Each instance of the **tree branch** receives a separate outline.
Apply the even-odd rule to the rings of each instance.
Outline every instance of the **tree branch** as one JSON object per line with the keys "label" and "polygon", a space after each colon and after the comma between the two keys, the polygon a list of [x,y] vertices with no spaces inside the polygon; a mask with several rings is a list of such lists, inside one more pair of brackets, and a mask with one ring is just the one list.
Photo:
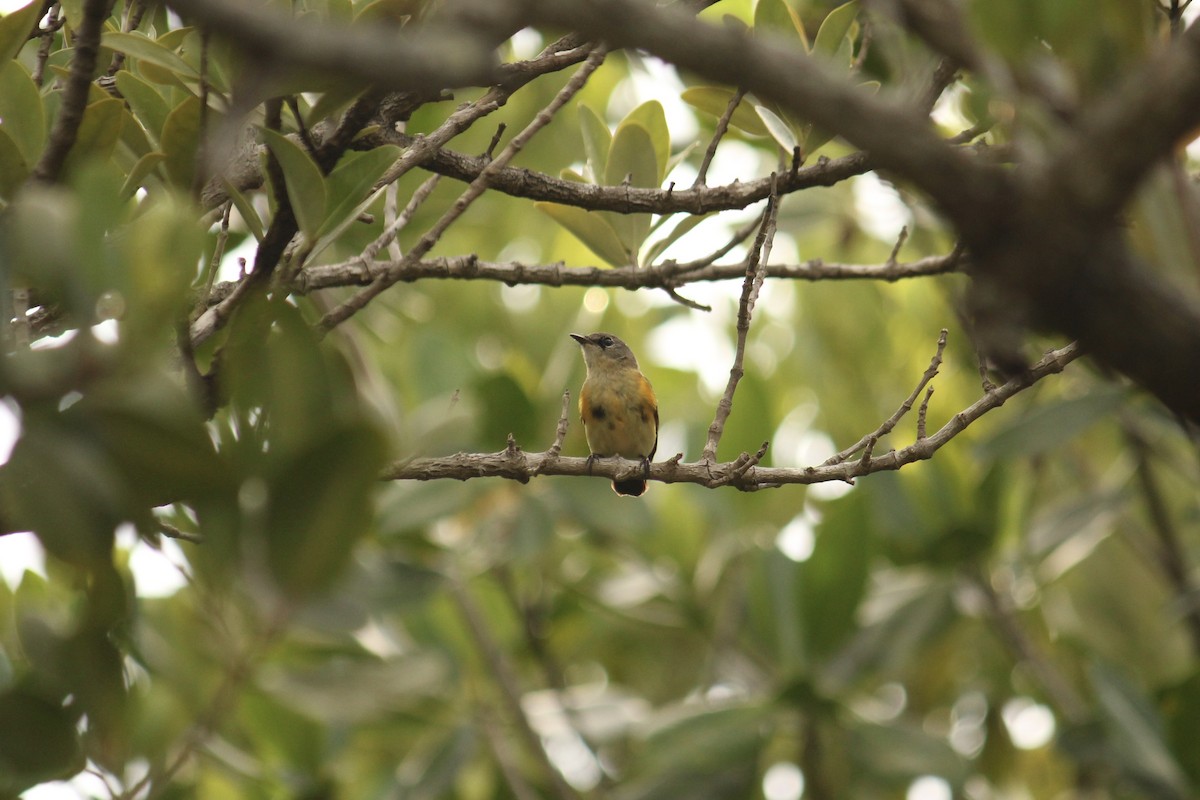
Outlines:
{"label": "tree branch", "polygon": [[[746,492],[792,484],[806,485],[832,481],[853,482],[855,478],[881,471],[898,470],[910,464],[926,459],[985,414],[1003,405],[1007,400],[1051,374],[1057,374],[1080,355],[1079,345],[1071,344],[1050,352],[1024,372],[1014,377],[954,416],[936,432],[902,449],[838,464],[803,467],[758,467],[754,455],[746,453],[731,462],[713,463],[702,461],[684,463],[681,455],[650,465],[648,478],[666,483],[690,483],[710,487],[730,485]],[[426,480],[500,477],[524,483],[539,475],[583,477],[588,476],[616,480],[645,475],[643,462],[617,458],[593,459],[524,452],[511,440],[509,447],[496,453],[459,453],[448,457],[399,460],[386,467],[380,475],[383,480]]]}

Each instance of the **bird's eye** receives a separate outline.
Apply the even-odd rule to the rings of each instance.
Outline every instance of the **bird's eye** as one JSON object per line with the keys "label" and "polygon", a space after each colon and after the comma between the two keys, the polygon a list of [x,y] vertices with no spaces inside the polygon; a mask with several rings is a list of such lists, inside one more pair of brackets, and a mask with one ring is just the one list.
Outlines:
{"label": "bird's eye", "polygon": [[611,347],[614,343],[613,337],[606,336],[602,337],[599,343],[601,347],[606,348]]}

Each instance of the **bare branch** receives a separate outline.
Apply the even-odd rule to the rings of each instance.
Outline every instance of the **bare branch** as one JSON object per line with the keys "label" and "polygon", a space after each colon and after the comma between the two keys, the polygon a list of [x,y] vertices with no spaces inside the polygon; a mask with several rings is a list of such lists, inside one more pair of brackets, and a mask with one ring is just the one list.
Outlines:
{"label": "bare branch", "polygon": [[779,206],[779,195],[773,191],[762,219],[762,225],[754,246],[747,258],[737,320],[737,340],[735,354],[724,394],[718,403],[714,419],[709,428],[706,444],[700,460],[711,463],[715,462],[717,448],[724,430],[725,423],[732,409],[733,397],[737,386],[744,373],[743,363],[751,318],[764,277],[763,265],[769,257],[775,232]]}
{"label": "bare branch", "polygon": [[[602,62],[607,51],[599,46],[594,48],[587,60],[547,106],[538,113],[535,117],[479,175],[459,197],[448,211],[426,232],[401,263],[401,265],[415,263],[429,251],[454,221],[488,188],[491,176],[505,166],[535,134],[548,124],[558,110],[583,87],[587,79]],[[389,270],[374,280],[372,284],[326,314],[317,324],[317,330],[327,332],[363,308],[371,300],[399,280],[398,271]]]}
{"label": "bare branch", "polygon": [[[710,487],[729,485],[744,491],[794,484],[805,485],[832,481],[853,482],[855,478],[876,472],[896,470],[928,458],[985,414],[1003,405],[1007,400],[1046,377],[1060,372],[1082,353],[1077,344],[1071,344],[1048,353],[1026,371],[1014,377],[954,416],[935,433],[904,448],[868,459],[806,467],[771,467],[747,466],[745,462],[683,462],[679,456],[650,465],[648,478],[666,483],[690,483]],[[582,477],[589,475],[610,480],[645,475],[643,462],[617,458],[596,459],[557,456],[550,460],[547,453],[526,453],[518,447],[510,447],[496,453],[460,453],[440,458],[410,459],[395,462],[384,469],[380,477],[384,480],[428,480],[449,479],[464,480],[483,477],[500,477],[524,483],[537,475]]]}

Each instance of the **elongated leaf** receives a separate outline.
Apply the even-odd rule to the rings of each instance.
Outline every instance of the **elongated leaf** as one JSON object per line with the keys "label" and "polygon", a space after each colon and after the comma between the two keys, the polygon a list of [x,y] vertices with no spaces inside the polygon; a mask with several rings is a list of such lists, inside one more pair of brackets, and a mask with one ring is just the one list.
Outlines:
{"label": "elongated leaf", "polygon": [[158,144],[171,109],[164,97],[150,84],[127,70],[121,70],[116,76],[117,87],[128,103],[137,119],[150,136],[152,142]]}
{"label": "elongated leaf", "polygon": [[571,206],[566,206],[550,203],[536,203],[534,207],[545,213],[573,234],[599,257],[613,266],[626,266],[629,262],[629,258],[616,232],[603,216]]}
{"label": "elongated leaf", "polygon": [[797,37],[807,51],[808,43],[803,26],[797,14],[785,0],[758,0],[754,14],[754,29],[756,34],[769,33],[791,37]]}
{"label": "elongated leaf", "polygon": [[22,8],[0,17],[0,63],[7,62],[12,59],[20,52],[39,17],[42,5],[41,0],[34,0]]}
{"label": "elongated leaf", "polygon": [[[622,124],[614,136],[609,156],[605,177],[606,185],[620,185],[627,181],[631,187],[655,187],[659,185],[657,160],[651,134],[641,125],[636,123]],[[618,214],[605,211],[605,217],[616,232],[628,256],[627,263],[636,263],[636,256],[649,231],[651,221],[649,214]]]}
{"label": "elongated leaf", "polygon": [[31,165],[35,163],[43,148],[46,132],[46,123],[44,109],[39,92],[31,77],[22,65],[15,61],[0,64],[0,128],[6,132],[20,152],[25,162]]}
{"label": "elongated leaf", "polygon": [[148,62],[183,77],[194,80],[199,78],[197,71],[182,58],[163,44],[137,32],[110,32],[102,33],[101,42],[102,46],[124,53],[143,62]]}
{"label": "elongated leaf", "polygon": [[708,215],[686,215],[666,236],[654,242],[647,251],[645,258],[647,264],[653,264],[664,251],[702,222],[708,219]]}
{"label": "elongated leaf", "polygon": [[264,141],[279,161],[285,176],[287,192],[301,230],[310,241],[315,241],[317,232],[325,219],[327,195],[324,179],[318,167],[301,147],[279,133],[269,130],[263,130]]}
{"label": "elongated leaf", "polygon": [[812,52],[821,54],[825,56],[832,56],[838,51],[851,28],[857,15],[859,8],[858,0],[852,0],[832,10],[823,21],[813,42]]}
{"label": "elongated leaf", "polygon": [[85,110],[83,119],[77,134],[76,142],[70,153],[67,163],[67,170],[76,169],[86,161],[93,159],[100,161],[107,160],[112,154],[120,137],[124,121],[124,107],[120,100],[113,98],[107,98],[90,104]]}
{"label": "elongated leaf", "polygon": [[764,105],[756,105],[754,109],[770,135],[785,152],[792,153],[799,143],[798,137],[789,123],[770,109]]}
{"label": "elongated leaf", "polygon": [[138,160],[127,176],[120,193],[121,199],[127,199],[133,196],[143,185],[145,178],[151,174],[166,158],[165,154],[156,151],[147,154]]}
{"label": "elongated leaf", "polygon": [[582,103],[579,108],[580,120],[586,158],[592,172],[592,176],[596,183],[601,183],[606,172],[608,156],[611,145],[612,135],[607,126],[597,113]]}
{"label": "elongated leaf", "polygon": [[[718,87],[694,87],[685,90],[681,95],[683,101],[694,107],[719,119],[725,112],[730,101],[735,95],[734,91]],[[768,131],[748,101],[744,100],[736,108],[730,120],[731,125],[749,134],[757,136],[768,136]]]}
{"label": "elongated leaf", "polygon": [[365,532],[374,512],[371,499],[384,453],[380,433],[362,423],[333,427],[307,450],[288,460],[285,469],[270,481],[270,507],[267,526],[268,559],[274,576],[281,588],[294,598],[322,591],[338,576],[348,560],[353,546]]}
{"label": "elongated leaf", "polygon": [[160,140],[160,148],[166,157],[165,166],[168,176],[176,187],[185,190],[190,189],[196,167],[195,163],[199,137],[200,100],[195,97],[188,97],[168,115],[164,123]]}
{"label": "elongated leaf", "polygon": [[245,195],[232,184],[226,180],[222,180],[223,187],[233,202],[236,209],[257,241],[261,242],[264,236],[264,228],[257,210]]}
{"label": "elongated leaf", "polygon": [[9,733],[0,738],[0,793],[13,796],[34,785],[55,778],[66,778],[83,768],[84,758],[76,730],[76,721],[70,711],[27,687],[15,687],[0,694],[0,729]]}
{"label": "elongated leaf", "polygon": [[369,151],[348,153],[331,173],[326,182],[329,210],[325,220],[317,236],[322,237],[351,218],[358,207],[362,204],[370,189],[399,155],[399,148],[387,145]]}
{"label": "elongated leaf", "polygon": [[999,459],[1034,455],[1055,450],[1090,426],[1107,417],[1127,401],[1127,391],[1116,386],[1098,389],[1087,395],[1057,403],[1042,405],[1024,417],[1009,424],[979,448],[981,457]]}
{"label": "elongated leaf", "polygon": [[622,127],[628,124],[640,124],[648,131],[653,145],[658,169],[656,185],[660,185],[665,175],[666,167],[670,159],[670,134],[664,110],[660,102],[656,100],[651,100],[640,105],[632,111],[618,127],[617,132],[618,137]]}

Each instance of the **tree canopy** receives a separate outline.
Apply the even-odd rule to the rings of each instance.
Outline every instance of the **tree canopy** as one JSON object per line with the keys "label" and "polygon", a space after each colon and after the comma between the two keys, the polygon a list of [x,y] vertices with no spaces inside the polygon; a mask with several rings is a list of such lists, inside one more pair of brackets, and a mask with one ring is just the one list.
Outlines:
{"label": "tree canopy", "polygon": [[[1194,797],[1200,786],[1200,617],[1196,423],[1200,422],[1200,201],[1188,147],[1200,123],[1200,32],[1183,0],[271,0],[36,0],[0,16],[0,395],[20,434],[0,472],[0,544],[35,541],[46,563],[0,585],[0,798],[60,780],[93,797],[680,798]],[[630,344],[659,398],[657,460],[589,458],[575,405],[585,366],[569,333],[614,332]],[[618,498],[607,482],[647,473],[649,493]],[[155,569],[175,576],[170,590],[151,590]]]}

